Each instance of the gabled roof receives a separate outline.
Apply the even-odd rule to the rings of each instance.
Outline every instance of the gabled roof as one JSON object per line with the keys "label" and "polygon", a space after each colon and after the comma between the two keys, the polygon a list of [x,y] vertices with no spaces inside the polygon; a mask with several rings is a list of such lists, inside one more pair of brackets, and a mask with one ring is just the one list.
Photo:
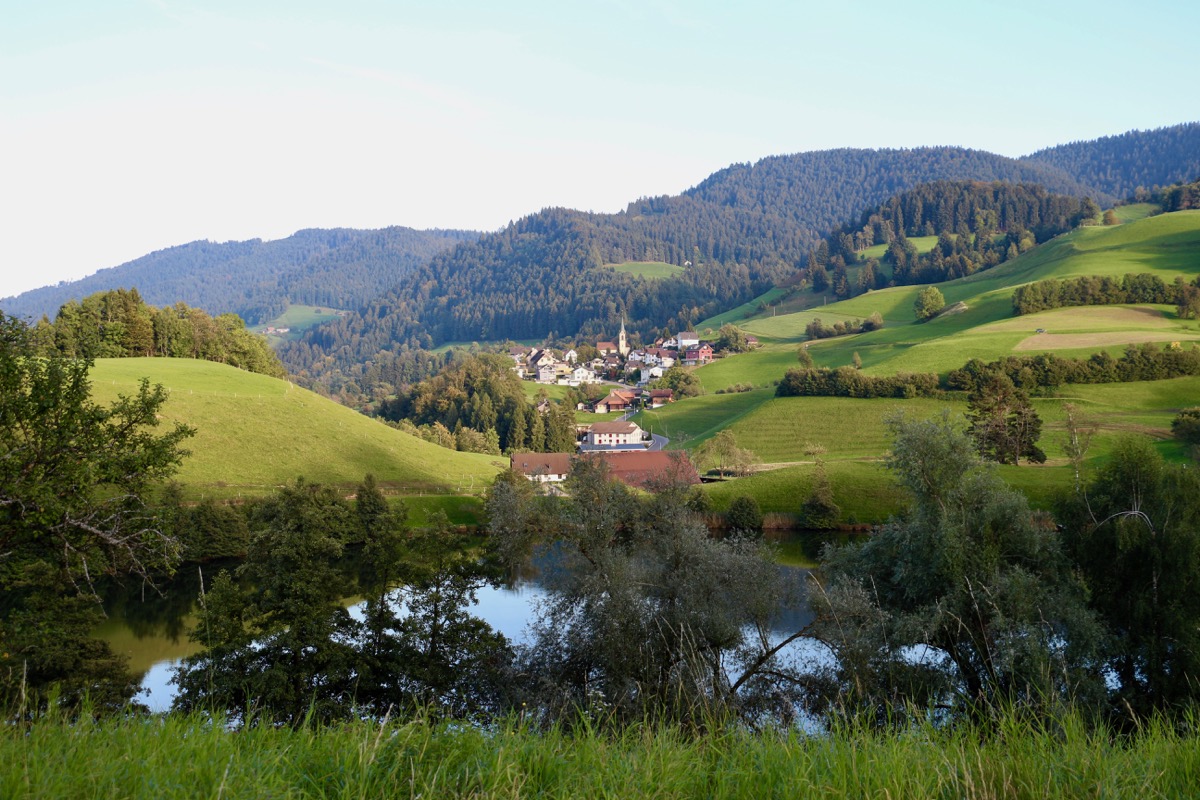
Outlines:
{"label": "gabled roof", "polygon": [[660,482],[665,478],[680,480],[688,484],[696,484],[700,482],[698,472],[686,454],[679,451],[593,451],[583,455],[584,458],[600,458],[607,462],[612,476],[631,486],[646,488]]}
{"label": "gabled roof", "polygon": [[549,453],[517,452],[510,456],[510,467],[526,476],[549,475],[567,475],[570,471],[570,463],[572,455],[568,453]]}
{"label": "gabled roof", "polygon": [[599,434],[630,434],[640,429],[635,423],[627,421],[610,421],[608,422],[598,422],[591,425],[588,430],[592,433]]}

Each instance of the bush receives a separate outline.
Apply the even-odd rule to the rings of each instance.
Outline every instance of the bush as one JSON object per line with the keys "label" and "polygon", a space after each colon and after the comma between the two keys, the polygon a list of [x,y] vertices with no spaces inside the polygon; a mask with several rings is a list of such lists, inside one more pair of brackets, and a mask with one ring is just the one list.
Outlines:
{"label": "bush", "polygon": [[750,534],[761,534],[763,529],[763,515],[760,507],[756,499],[750,496],[737,496],[731,503],[726,513],[726,522],[729,530]]}

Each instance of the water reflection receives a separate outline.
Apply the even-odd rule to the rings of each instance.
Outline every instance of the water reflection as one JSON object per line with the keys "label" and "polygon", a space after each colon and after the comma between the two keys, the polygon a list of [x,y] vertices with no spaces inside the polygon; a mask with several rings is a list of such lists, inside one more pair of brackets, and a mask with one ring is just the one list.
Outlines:
{"label": "water reflection", "polygon": [[[196,603],[203,585],[206,590],[222,569],[234,569],[237,561],[185,567],[171,582],[156,589],[126,583],[109,587],[104,598],[108,618],[95,633],[110,643],[114,650],[129,656],[131,670],[143,672],[141,701],[154,711],[167,711],[176,692],[170,681],[179,662],[202,649],[188,639],[188,633],[196,621]],[[552,551],[537,557],[505,586],[480,588],[472,612],[515,643],[526,641],[527,629],[556,574],[567,567],[565,560]],[[777,641],[811,623],[813,616],[802,591],[794,593],[772,621],[772,638]],[[358,552],[349,554],[343,565],[351,613],[358,616],[362,603],[354,594]],[[809,568],[782,564],[778,568],[787,580],[802,588]]]}

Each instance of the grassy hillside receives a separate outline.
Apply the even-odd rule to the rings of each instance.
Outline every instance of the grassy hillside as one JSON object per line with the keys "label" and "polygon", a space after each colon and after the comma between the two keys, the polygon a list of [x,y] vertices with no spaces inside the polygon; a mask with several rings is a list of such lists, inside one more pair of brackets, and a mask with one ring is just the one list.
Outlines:
{"label": "grassy hillside", "polygon": [[697,372],[707,392],[738,384],[777,380],[794,361],[796,348],[804,341],[804,327],[815,317],[828,322],[850,318],[864,318],[878,310],[887,325],[881,331],[811,343],[810,352],[819,366],[849,365],[857,351],[868,374],[929,371],[944,373],[975,357],[991,360],[1013,352],[1039,328],[1085,334],[1123,334],[1057,340],[1053,338],[1025,345],[1021,350],[1079,350],[1062,355],[1086,354],[1101,348],[1121,349],[1125,343],[1147,341],[1185,341],[1200,338],[1200,322],[1176,320],[1170,308],[1160,307],[1161,315],[1146,315],[1144,326],[1132,325],[1101,308],[1060,310],[1013,319],[1011,297],[1014,287],[1037,280],[1088,275],[1123,275],[1130,272],[1153,272],[1168,282],[1181,275],[1190,279],[1200,273],[1200,211],[1194,210],[1141,218],[1119,226],[1083,228],[1049,242],[1020,257],[987,271],[938,285],[949,305],[963,301],[967,311],[917,324],[911,306],[922,286],[894,287],[793,314],[763,315],[738,323],[748,332],[759,336],[765,346],[757,351],[705,367]]}
{"label": "grassy hillside", "polygon": [[251,330],[260,333],[265,333],[267,327],[282,328],[288,328],[288,334],[266,334],[269,341],[274,345],[284,341],[297,341],[305,331],[320,324],[337,318],[340,310],[327,307],[323,307],[304,305],[291,305],[281,314],[270,322],[252,327]]}
{"label": "grassy hillside", "polygon": [[[898,287],[791,314],[759,315],[738,324],[764,342],[759,350],[719,360],[695,371],[708,394],[641,415],[641,423],[671,437],[671,448],[694,448],[726,427],[766,464],[780,470],[708,487],[719,509],[737,494],[753,494],[766,511],[794,512],[811,489],[813,467],[807,451],[820,444],[843,515],[865,521],[879,519],[896,510],[898,501],[881,461],[890,440],[882,418],[895,408],[922,418],[948,408],[957,415],[966,411],[965,400],[863,400],[840,398],[774,398],[773,385],[797,360],[797,350],[805,345],[804,327],[815,317],[829,322],[881,313],[886,328],[875,332],[806,343],[816,365],[834,367],[849,365],[857,352],[867,373],[881,375],[907,371],[945,373],[974,357],[991,360],[1010,354],[1050,351],[1073,358],[1104,350],[1118,354],[1131,342],[1200,342],[1200,321],[1179,319],[1171,306],[1107,306],[1057,309],[1016,318],[1010,299],[1015,286],[1045,278],[1153,272],[1167,282],[1200,274],[1200,210],[1148,217],[1149,208],[1125,207],[1124,225],[1079,229],[989,271],[939,285],[948,305],[961,301],[968,309],[921,324],[914,321],[912,304],[921,287]],[[1153,437],[1166,457],[1181,460],[1185,452],[1170,439],[1170,422],[1179,409],[1200,400],[1200,377],[1142,383],[1064,387],[1053,396],[1034,400],[1045,425],[1041,445],[1050,459],[1045,466],[1001,467],[1004,477],[1029,495],[1035,505],[1048,506],[1056,489],[1068,487],[1074,478],[1065,456],[1065,402],[1075,403],[1099,428],[1089,455],[1092,468],[1102,461],[1119,435],[1132,432]],[[733,394],[714,393],[739,384],[757,387],[753,391]]]}
{"label": "grassy hillside", "polygon": [[93,393],[98,401],[107,402],[120,393],[132,393],[143,376],[166,387],[171,394],[161,413],[164,423],[182,422],[197,428],[197,435],[185,445],[191,452],[176,477],[193,494],[222,497],[263,494],[302,475],[308,480],[351,488],[368,472],[373,473],[385,490],[415,494],[481,493],[502,466],[502,458],[454,452],[409,436],[292,384],[215,363],[182,359],[112,359],[97,361],[92,373]]}

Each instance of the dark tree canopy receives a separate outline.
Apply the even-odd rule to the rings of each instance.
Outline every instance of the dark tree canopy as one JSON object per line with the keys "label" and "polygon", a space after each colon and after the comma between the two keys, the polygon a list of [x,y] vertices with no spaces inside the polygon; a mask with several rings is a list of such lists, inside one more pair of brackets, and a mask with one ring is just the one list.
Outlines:
{"label": "dark tree canopy", "polygon": [[1107,462],[1082,491],[1062,500],[1058,513],[1067,545],[1089,586],[1091,607],[1101,616],[1113,636],[1104,654],[1115,683],[1112,699],[1113,717],[1131,725],[1130,711],[1140,715],[1185,708],[1200,698],[1200,577],[1200,478],[1194,468],[1167,464],[1146,439],[1121,439]]}
{"label": "dark tree canopy", "polygon": [[1016,387],[1008,376],[1001,372],[995,372],[968,396],[969,433],[974,440],[978,450],[984,458],[1004,464],[1018,464],[1022,458],[1037,463],[1044,463],[1047,457],[1037,445],[1041,432],[1042,423],[1026,392]]}
{"label": "dark tree canopy", "polygon": [[[822,591],[811,592],[818,615],[818,636],[832,648],[838,660],[830,669],[828,693],[816,697],[827,712],[864,715],[880,724],[902,724],[911,712],[935,703],[947,706],[951,713],[972,715],[1010,703],[1054,711],[1055,703],[1098,691],[1100,683],[1094,657],[1101,630],[1084,606],[1085,591],[1070,568],[1053,527],[1038,524],[1023,495],[1011,489],[976,455],[972,441],[949,416],[919,422],[893,416],[888,422],[895,436],[889,466],[912,500],[908,512],[863,543],[829,550],[822,563]],[[911,648],[919,648],[922,658],[911,658]]]}
{"label": "dark tree canopy", "polygon": [[123,663],[90,634],[100,615],[93,582],[102,576],[147,575],[172,569],[180,554],[180,542],[165,534],[143,500],[150,487],[172,474],[185,454],[180,445],[193,431],[183,426],[158,434],[158,411],[167,398],[163,388],[143,381],[136,394],[122,397],[106,408],[90,398],[89,360],[37,356],[29,330],[15,319],[0,316],[0,596],[0,654],[0,700],[13,703],[26,691],[35,709],[53,683],[60,687],[65,701],[73,704],[88,690],[98,707],[119,706],[134,690]]}

